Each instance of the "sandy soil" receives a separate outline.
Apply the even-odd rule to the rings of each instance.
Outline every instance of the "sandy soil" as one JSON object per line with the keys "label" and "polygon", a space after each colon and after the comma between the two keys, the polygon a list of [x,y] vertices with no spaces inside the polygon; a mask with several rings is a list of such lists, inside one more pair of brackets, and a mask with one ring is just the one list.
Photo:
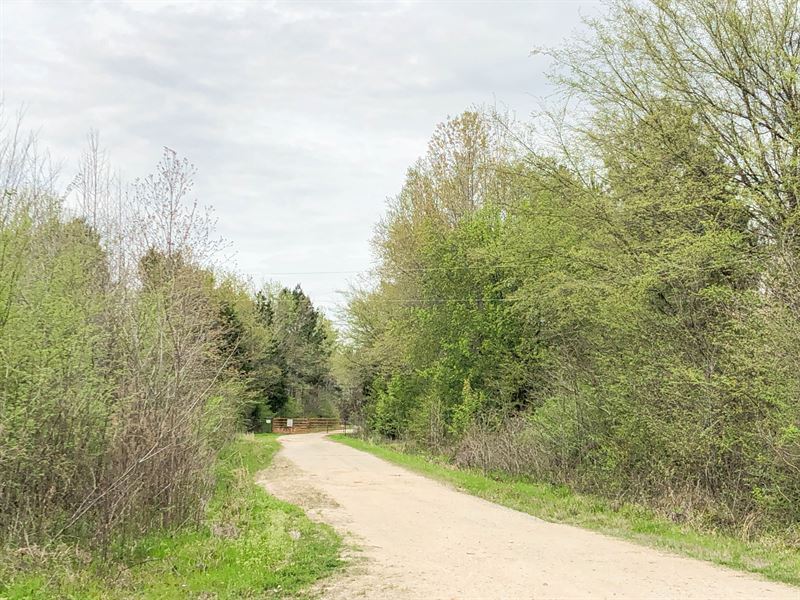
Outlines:
{"label": "sandy soil", "polygon": [[751,599],[800,600],[800,590],[701,562],[660,552],[566,525],[548,523],[522,513],[473,497],[354,449],[325,439],[325,433],[281,437],[283,447],[271,468],[260,475],[259,480],[273,495],[303,507],[311,517],[332,524],[351,544],[352,567],[322,584],[317,591],[322,597],[336,600],[375,599],[497,599],[600,598]]}

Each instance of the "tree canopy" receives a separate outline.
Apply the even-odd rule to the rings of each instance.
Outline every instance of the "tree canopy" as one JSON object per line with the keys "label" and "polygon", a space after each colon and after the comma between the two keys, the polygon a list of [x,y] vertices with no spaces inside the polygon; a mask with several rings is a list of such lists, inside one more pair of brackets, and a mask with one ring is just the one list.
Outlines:
{"label": "tree canopy", "polygon": [[589,21],[589,35],[553,52],[563,103],[546,139],[496,114],[476,108],[438,126],[425,156],[409,169],[404,186],[375,232],[374,247],[380,260],[374,285],[354,293],[349,304],[348,394],[370,431],[450,454],[457,462],[541,478],[616,497],[646,502],[669,513],[726,527],[797,527],[800,523],[800,379],[798,365],[797,201],[800,148],[799,12],[797,1],[618,0],[605,17]]}

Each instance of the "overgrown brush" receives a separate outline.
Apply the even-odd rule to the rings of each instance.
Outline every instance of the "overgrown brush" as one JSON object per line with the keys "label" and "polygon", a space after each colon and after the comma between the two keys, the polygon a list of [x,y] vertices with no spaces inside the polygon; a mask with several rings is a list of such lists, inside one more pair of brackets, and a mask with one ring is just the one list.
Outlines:
{"label": "overgrown brush", "polygon": [[103,547],[121,536],[180,525],[196,516],[208,494],[217,453],[239,426],[245,381],[230,366],[231,352],[221,341],[226,331],[218,321],[222,293],[205,261],[213,248],[208,221],[189,200],[193,167],[167,150],[156,173],[124,193],[112,195],[96,152],[76,181],[77,201],[60,199],[50,178],[43,177],[33,143],[21,144],[13,130],[4,132],[0,171],[4,185],[0,218],[0,542],[29,548],[57,546],[62,541],[79,540]]}
{"label": "overgrown brush", "polygon": [[371,432],[454,455],[460,463],[563,483],[611,498],[644,502],[680,520],[689,518],[744,534],[765,530],[791,537],[800,525],[800,290],[797,273],[800,128],[800,27],[798,2],[682,0],[643,2],[612,1],[605,17],[587,22],[589,35],[550,52],[556,63],[555,81],[568,100],[527,127],[495,113],[471,110],[437,127],[425,156],[409,169],[404,186],[376,230],[374,245],[379,261],[373,288],[354,293],[349,309],[350,344],[344,351],[349,408],[360,413]]}

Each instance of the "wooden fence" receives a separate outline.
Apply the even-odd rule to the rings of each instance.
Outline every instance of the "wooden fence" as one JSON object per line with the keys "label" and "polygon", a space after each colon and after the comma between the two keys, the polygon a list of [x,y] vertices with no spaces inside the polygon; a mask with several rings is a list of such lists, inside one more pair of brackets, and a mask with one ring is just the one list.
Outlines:
{"label": "wooden fence", "polygon": [[303,433],[323,431],[332,431],[343,428],[343,426],[340,420],[335,418],[276,418],[272,418],[272,431],[276,433]]}

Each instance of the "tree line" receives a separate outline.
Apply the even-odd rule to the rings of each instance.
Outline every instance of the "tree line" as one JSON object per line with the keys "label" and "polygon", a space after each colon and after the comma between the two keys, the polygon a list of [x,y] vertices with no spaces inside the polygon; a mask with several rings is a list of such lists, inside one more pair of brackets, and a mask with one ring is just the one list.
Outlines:
{"label": "tree line", "polygon": [[546,480],[620,500],[642,502],[674,518],[750,533],[771,530],[795,539],[800,531],[800,317],[800,8],[796,0],[671,0],[647,2],[617,0],[604,18],[588,21],[588,34],[550,53],[560,100],[528,124],[476,108],[437,126],[425,155],[408,170],[404,186],[375,230],[374,247],[379,260],[373,286],[354,291],[349,302],[347,340],[343,347],[345,403],[360,414],[367,431],[450,456],[456,463]]}
{"label": "tree line", "polygon": [[329,367],[335,338],[332,327],[299,286],[293,290],[269,284],[260,290],[215,263],[219,248],[210,216],[192,199],[194,166],[167,148],[152,174],[125,185],[113,171],[96,135],[91,135],[77,173],[65,190],[33,137],[7,117],[0,132],[0,497],[0,544],[50,548],[71,540],[105,548],[127,537],[196,522],[212,489],[217,455],[237,431],[260,429],[268,415],[331,414],[336,390]]}

